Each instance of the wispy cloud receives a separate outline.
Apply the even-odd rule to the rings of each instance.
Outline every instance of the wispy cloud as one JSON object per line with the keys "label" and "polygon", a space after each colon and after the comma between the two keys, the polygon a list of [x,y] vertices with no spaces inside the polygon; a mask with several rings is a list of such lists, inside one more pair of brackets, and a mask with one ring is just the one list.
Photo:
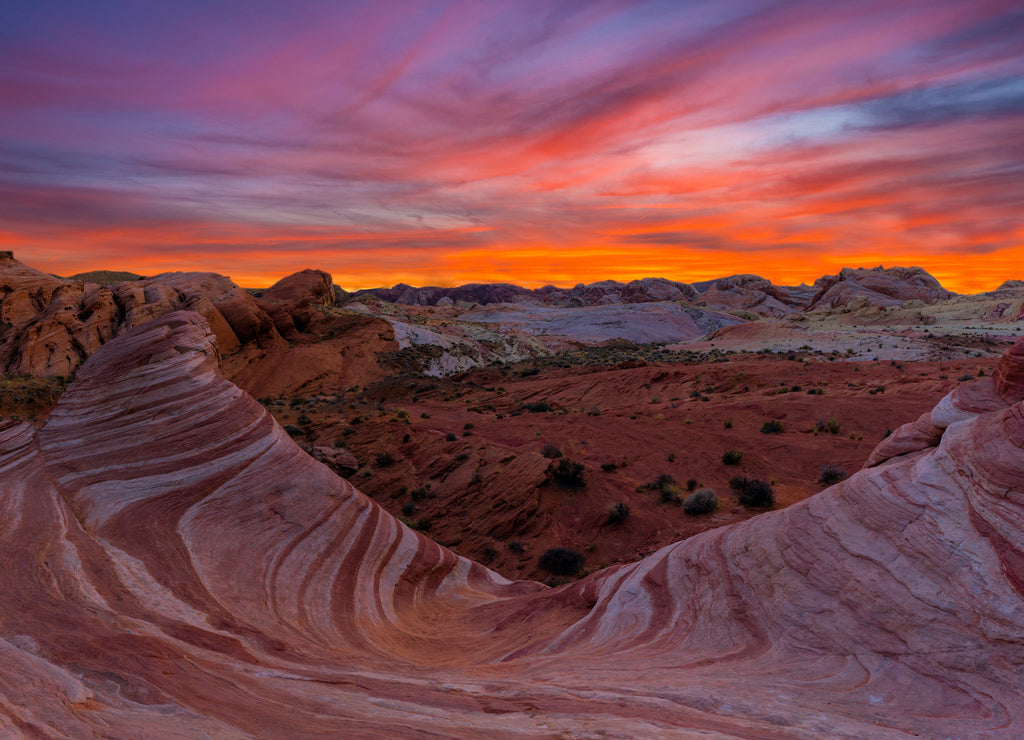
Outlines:
{"label": "wispy cloud", "polygon": [[277,3],[183,3],[158,8],[117,1],[85,4],[66,1],[0,7],[0,242],[60,273],[91,266],[230,270],[258,283],[311,264],[331,270],[354,286],[403,279],[414,282],[503,279],[534,283],[659,274],[693,280],[743,267],[786,282],[865,259],[924,264],[964,289],[993,287],[1024,258],[1024,54],[1017,40],[1024,18],[1016,1],[858,1],[827,6],[810,0],[697,2],[307,2],[285,9]]}

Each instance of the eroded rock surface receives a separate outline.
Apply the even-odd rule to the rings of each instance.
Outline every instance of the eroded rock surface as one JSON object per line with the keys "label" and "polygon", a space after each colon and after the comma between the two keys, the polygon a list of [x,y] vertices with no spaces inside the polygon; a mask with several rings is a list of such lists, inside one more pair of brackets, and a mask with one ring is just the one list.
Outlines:
{"label": "eroded rock surface", "polygon": [[1024,408],[1010,379],[1019,377],[1020,351],[997,376],[963,389],[932,415],[946,424],[935,445],[890,458],[799,504],[669,546],[641,561],[604,570],[560,589],[507,580],[411,531],[296,446],[260,405],[218,374],[217,337],[195,312],[175,312],[136,328],[95,352],[38,434],[28,424],[0,423],[0,734],[52,737],[314,737],[754,737],[763,738],[1020,737],[1024,718]]}
{"label": "eroded rock surface", "polygon": [[252,297],[226,277],[210,273],[166,273],[149,278],[119,282],[109,285],[57,278],[24,265],[11,257],[0,261],[0,370],[10,374],[55,375],[71,376],[83,362],[106,342],[136,326],[171,312],[184,309],[196,311],[206,319],[222,351],[232,352],[249,343],[270,348],[285,344],[271,318]]}
{"label": "eroded rock surface", "polygon": [[878,267],[873,269],[861,268],[844,268],[836,275],[826,275],[814,282],[816,292],[808,305],[813,308],[862,307],[898,307],[915,300],[928,305],[939,300],[951,298],[954,294],[947,290],[931,275],[920,267]]}

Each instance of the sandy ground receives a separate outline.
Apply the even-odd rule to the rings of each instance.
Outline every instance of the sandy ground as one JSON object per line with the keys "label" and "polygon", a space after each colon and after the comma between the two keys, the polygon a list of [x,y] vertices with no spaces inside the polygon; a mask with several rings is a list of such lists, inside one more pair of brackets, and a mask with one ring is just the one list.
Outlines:
{"label": "sandy ground", "polygon": [[[267,407],[306,444],[345,445],[362,464],[351,480],[388,509],[460,553],[480,560],[509,577],[551,580],[537,565],[537,557],[550,547],[568,547],[585,554],[589,569],[635,560],[670,542],[760,513],[737,505],[728,483],[737,474],[771,481],[778,509],[822,490],[821,467],[832,464],[852,473],[862,465],[877,442],[891,430],[925,412],[964,378],[990,372],[995,361],[988,357],[942,361],[866,361],[796,352],[790,355],[737,355],[715,363],[627,363],[623,366],[544,368],[534,374],[532,365],[478,370],[455,379],[396,378],[358,393],[335,397],[278,399]],[[583,465],[585,485],[575,488],[558,485],[547,471],[557,460],[544,457],[545,444],[557,447],[564,457]],[[689,486],[714,488],[721,503],[717,513],[689,517],[674,498],[687,496]],[[671,475],[678,486],[667,494],[649,486],[661,475]],[[631,512],[622,523],[609,522],[609,509],[620,502]],[[740,465],[724,465],[721,457],[731,449],[743,453]],[[780,434],[762,433],[763,424],[775,419],[784,427]]]}

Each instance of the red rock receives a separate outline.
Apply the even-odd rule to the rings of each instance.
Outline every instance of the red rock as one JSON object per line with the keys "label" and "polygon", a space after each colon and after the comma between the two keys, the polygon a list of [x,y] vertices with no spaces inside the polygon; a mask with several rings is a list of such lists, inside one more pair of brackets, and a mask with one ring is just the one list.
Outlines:
{"label": "red rock", "polygon": [[314,459],[325,464],[340,475],[346,477],[356,472],[359,468],[359,463],[351,452],[343,448],[320,446],[314,446],[310,453]]}
{"label": "red rock", "polygon": [[207,320],[217,338],[220,351],[231,352],[248,343],[268,348],[284,344],[269,315],[244,291],[225,277],[209,273],[168,273],[140,280],[117,283],[110,287],[59,278],[28,268],[12,258],[0,260],[0,320],[11,325],[0,340],[0,370],[7,373],[42,375],[70,375],[105,342],[135,326],[181,308],[195,310]]}
{"label": "red rock", "polygon": [[0,727],[13,736],[448,736],[799,737],[1016,737],[1021,735],[1024,605],[1024,405],[985,410],[1005,386],[991,379],[951,396],[931,414],[943,433],[938,445],[864,471],[804,502],[665,547],[642,561],[606,569],[560,589],[507,580],[411,531],[298,448],[258,403],[218,375],[217,339],[196,313],[175,311],[109,342],[91,357],[38,434],[26,424],[0,423]]}

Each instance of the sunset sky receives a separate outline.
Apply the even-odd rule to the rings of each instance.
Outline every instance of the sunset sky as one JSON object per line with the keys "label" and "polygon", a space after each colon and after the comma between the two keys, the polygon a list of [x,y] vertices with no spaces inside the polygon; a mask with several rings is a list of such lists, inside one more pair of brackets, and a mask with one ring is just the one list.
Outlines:
{"label": "sunset sky", "polygon": [[687,282],[752,271],[779,283],[809,282],[843,266],[922,265],[954,291],[984,291],[1024,274],[1024,7],[1020,0],[759,1],[699,0],[588,2],[469,1],[122,2],[38,1],[0,3],[0,245],[34,268],[65,275],[91,269],[216,271],[248,286],[265,285],[306,266],[326,269],[344,288],[505,281],[531,286],[659,276]]}

